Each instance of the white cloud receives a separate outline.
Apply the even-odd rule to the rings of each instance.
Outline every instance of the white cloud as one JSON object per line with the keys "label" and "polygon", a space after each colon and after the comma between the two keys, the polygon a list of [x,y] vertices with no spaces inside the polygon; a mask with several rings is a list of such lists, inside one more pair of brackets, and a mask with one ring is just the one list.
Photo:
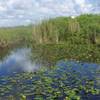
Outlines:
{"label": "white cloud", "polygon": [[4,7],[0,6],[0,11],[5,11],[6,9]]}
{"label": "white cloud", "polygon": [[0,11],[6,11],[7,9],[1,2],[0,5]]}
{"label": "white cloud", "polygon": [[[30,22],[31,21],[30,20],[34,22],[34,21],[47,17],[64,16],[73,16],[78,15],[82,13],[100,13],[100,1],[98,0],[93,1],[95,0],[0,0],[0,18],[2,21],[2,23],[0,23],[0,26],[5,25],[10,25],[12,24],[9,24],[9,22],[13,24],[12,25],[20,25],[20,23],[25,24],[26,22],[26,24]],[[3,19],[7,19],[7,21],[3,21]],[[29,21],[27,21],[28,19]]]}
{"label": "white cloud", "polygon": [[85,0],[75,0],[77,4],[81,4],[79,5],[84,4],[85,4]]}

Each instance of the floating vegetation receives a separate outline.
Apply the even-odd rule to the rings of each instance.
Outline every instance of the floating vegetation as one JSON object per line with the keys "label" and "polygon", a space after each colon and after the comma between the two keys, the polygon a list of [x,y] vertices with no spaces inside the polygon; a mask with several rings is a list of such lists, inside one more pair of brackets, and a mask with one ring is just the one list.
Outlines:
{"label": "floating vegetation", "polygon": [[99,80],[100,65],[94,64],[91,63],[91,64],[73,61],[69,61],[63,60],[64,61],[59,61],[56,65],[56,66],[51,69],[45,69],[43,72],[43,69],[40,70],[34,73],[25,72],[21,73],[17,73],[13,75],[5,76],[0,77],[0,99],[3,100],[91,100],[94,98],[97,100],[99,100],[100,98],[100,78]]}

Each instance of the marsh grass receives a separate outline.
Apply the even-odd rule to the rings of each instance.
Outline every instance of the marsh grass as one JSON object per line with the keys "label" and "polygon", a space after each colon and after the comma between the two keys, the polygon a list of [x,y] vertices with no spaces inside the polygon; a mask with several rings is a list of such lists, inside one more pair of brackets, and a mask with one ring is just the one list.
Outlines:
{"label": "marsh grass", "polygon": [[22,26],[21,27],[7,28],[0,28],[0,47],[5,47],[13,45],[21,44],[22,43],[23,45],[24,41],[26,43],[31,41],[32,39],[32,35],[31,37],[32,33],[32,26],[26,26],[28,27]]}
{"label": "marsh grass", "polygon": [[[15,46],[20,45],[24,46],[25,45],[29,47],[36,48],[37,51],[39,51],[38,54],[45,55],[52,55],[46,59],[50,60],[48,59],[50,58],[55,59],[59,59],[64,58],[80,60],[87,61],[96,62],[100,63],[100,23],[100,15],[82,15],[73,19],[70,17],[59,17],[52,19],[44,20],[41,22],[37,24],[33,25],[16,27],[12,28],[1,28],[0,31],[0,48],[4,48],[7,47],[6,49],[10,46],[12,46],[17,47]],[[3,50],[1,49],[0,49],[1,51]]]}

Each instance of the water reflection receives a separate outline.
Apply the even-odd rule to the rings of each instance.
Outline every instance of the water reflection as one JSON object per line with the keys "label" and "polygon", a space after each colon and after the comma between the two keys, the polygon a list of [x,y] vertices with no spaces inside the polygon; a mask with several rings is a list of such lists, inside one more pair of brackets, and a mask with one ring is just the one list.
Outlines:
{"label": "water reflection", "polygon": [[[6,97],[10,95],[14,96],[15,98],[20,97],[19,93],[22,94],[26,95],[27,99],[27,100],[35,98],[37,95],[38,97],[38,91],[44,98],[44,94],[41,93],[45,93],[45,98],[47,98],[48,93],[51,93],[49,96],[53,97],[54,96],[53,92],[57,94],[58,92],[62,93],[60,94],[61,98],[58,99],[60,100],[64,100],[64,99],[66,95],[64,94],[68,91],[73,92],[76,87],[78,91],[80,96],[84,99],[81,100],[92,100],[92,98],[98,99],[99,95],[93,95],[90,93],[89,92],[86,96],[86,91],[89,91],[87,90],[94,92],[95,89],[100,89],[100,76],[99,78],[100,70],[100,65],[98,64],[90,63],[86,63],[69,60],[62,60],[58,61],[55,65],[55,67],[51,68],[52,70],[49,69],[40,71],[36,73],[21,73],[24,72],[32,72],[37,70],[40,68],[41,64],[37,63],[35,59],[37,59],[37,55],[38,54],[29,48],[21,48],[23,49],[18,49],[11,51],[12,52],[1,61],[0,62],[0,97]],[[44,56],[45,59],[44,53],[40,56],[38,56],[38,57],[42,58]],[[3,98],[2,100],[8,100]],[[1,75],[5,76],[4,77],[1,77]],[[8,76],[8,75],[12,75],[10,76]],[[79,89],[82,88],[82,90]],[[48,59],[46,62],[47,63]],[[51,59],[50,62],[52,61]],[[17,73],[19,74],[14,74]],[[3,75],[7,75],[7,76],[6,76]],[[58,91],[53,91],[56,90]],[[50,99],[45,99],[48,100]],[[88,84],[88,88],[87,86]]]}
{"label": "water reflection", "polygon": [[36,64],[34,61],[33,62],[31,58],[32,52],[31,54],[31,49],[27,48],[23,48],[21,49],[17,49],[13,51],[11,51],[11,53],[1,61],[0,62],[0,75],[4,75],[9,74],[20,72],[29,72],[37,70],[40,66],[38,65],[40,64]]}

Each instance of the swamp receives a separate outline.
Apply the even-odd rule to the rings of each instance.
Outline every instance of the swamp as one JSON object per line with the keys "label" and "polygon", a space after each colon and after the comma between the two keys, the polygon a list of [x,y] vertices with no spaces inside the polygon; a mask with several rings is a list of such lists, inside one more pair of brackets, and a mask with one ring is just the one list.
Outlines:
{"label": "swamp", "polygon": [[0,27],[0,100],[100,100],[100,14],[84,14],[79,16],[71,17],[62,17],[64,16],[54,18],[46,19],[38,23],[26,25],[27,26],[21,25],[13,27]]}

